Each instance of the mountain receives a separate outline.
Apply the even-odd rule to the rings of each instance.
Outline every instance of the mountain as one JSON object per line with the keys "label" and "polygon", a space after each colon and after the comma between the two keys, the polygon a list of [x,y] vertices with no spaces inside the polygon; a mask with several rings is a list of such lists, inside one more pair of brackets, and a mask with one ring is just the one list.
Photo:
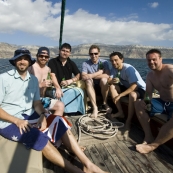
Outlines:
{"label": "mountain", "polygon": [[[117,51],[121,52],[124,56],[126,58],[145,58],[145,55],[147,51],[153,48],[155,48],[161,50],[163,58],[173,58],[173,48],[159,47],[148,46],[136,45],[108,45],[106,44],[94,43],[99,46],[101,51],[101,56],[108,57],[110,53],[114,52],[112,51]],[[15,50],[21,47],[25,47],[30,50],[33,57],[35,57],[36,54],[38,49],[41,46],[29,45],[31,46],[23,45],[17,45],[5,43],[0,43],[0,58],[9,58],[13,57],[14,53]],[[88,51],[91,44],[80,44],[82,45],[72,46],[72,50],[71,55],[70,57],[75,58],[87,58],[88,56]],[[49,47],[51,55],[51,57],[56,57],[56,56],[58,53],[58,47],[51,47],[53,46]]]}

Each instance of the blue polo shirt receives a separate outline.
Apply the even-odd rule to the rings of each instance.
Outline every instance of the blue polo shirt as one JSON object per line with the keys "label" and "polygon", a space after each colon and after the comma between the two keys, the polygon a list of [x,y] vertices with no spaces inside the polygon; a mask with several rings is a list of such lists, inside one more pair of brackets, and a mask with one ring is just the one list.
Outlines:
{"label": "blue polo shirt", "polygon": [[97,72],[99,69],[99,64],[102,64],[104,71],[105,73],[105,71],[109,71],[109,66],[108,61],[103,59],[99,59],[97,64],[94,64],[91,60],[90,58],[89,60],[88,60],[84,62],[83,61],[82,68],[82,72],[84,72],[88,74],[91,74]]}
{"label": "blue polo shirt", "polygon": [[[27,72],[27,74],[24,80],[21,77],[16,69],[14,69],[0,75],[0,107],[9,114],[13,116],[17,117],[21,119],[24,119],[22,115],[23,113],[29,115],[30,115],[34,112],[33,105],[33,101],[40,100],[40,95],[38,81],[36,77],[32,75]],[[10,125],[12,123],[6,122],[0,119],[0,127],[1,129],[6,127]]]}

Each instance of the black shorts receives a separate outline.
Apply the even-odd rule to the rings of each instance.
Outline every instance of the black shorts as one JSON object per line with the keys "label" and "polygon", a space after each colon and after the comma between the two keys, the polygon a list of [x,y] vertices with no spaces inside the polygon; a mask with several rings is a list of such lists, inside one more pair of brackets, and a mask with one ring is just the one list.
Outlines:
{"label": "black shorts", "polygon": [[94,84],[94,89],[97,96],[102,96],[101,92],[101,88],[99,84]]}
{"label": "black shorts", "polygon": [[[136,89],[138,90],[134,90],[139,93],[140,97],[139,95],[139,98],[144,99],[145,95],[145,90],[144,90],[140,88]],[[123,92],[126,90],[128,89],[123,85],[121,85],[119,84],[120,91]]]}

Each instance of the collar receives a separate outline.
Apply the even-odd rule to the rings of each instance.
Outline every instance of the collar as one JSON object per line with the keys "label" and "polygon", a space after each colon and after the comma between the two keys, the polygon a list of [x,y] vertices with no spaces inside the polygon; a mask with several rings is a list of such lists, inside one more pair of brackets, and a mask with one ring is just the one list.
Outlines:
{"label": "collar", "polygon": [[[17,70],[15,69],[13,69],[7,72],[10,76],[14,76],[14,78],[17,78],[15,79],[20,78],[21,78],[21,77]],[[25,78],[25,81],[30,79],[31,77],[29,72],[27,70],[27,74]]]}

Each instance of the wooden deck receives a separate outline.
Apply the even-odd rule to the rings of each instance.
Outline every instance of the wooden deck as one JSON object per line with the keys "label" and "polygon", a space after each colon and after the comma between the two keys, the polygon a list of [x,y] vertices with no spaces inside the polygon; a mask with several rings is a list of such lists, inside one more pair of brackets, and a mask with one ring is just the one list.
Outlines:
{"label": "wooden deck", "polygon": [[[87,147],[84,152],[90,160],[101,168],[105,171],[112,173],[169,173],[173,173],[173,151],[163,145],[153,152],[146,154],[141,154],[135,151],[135,145],[142,142],[144,135],[141,129],[135,125],[132,126],[128,140],[124,139],[120,128],[118,134],[114,137],[110,139],[104,140],[98,140],[93,137],[86,135],[82,133],[81,139],[79,145]],[[46,159],[44,158],[43,164],[44,166],[44,173],[68,173],[63,170],[57,166],[51,163]],[[82,168],[82,166],[78,159],[68,154],[65,150],[59,149],[63,156],[78,167]],[[78,138],[78,133],[77,129],[76,122],[79,116],[72,116],[67,118],[73,125],[72,131],[76,138]]]}

